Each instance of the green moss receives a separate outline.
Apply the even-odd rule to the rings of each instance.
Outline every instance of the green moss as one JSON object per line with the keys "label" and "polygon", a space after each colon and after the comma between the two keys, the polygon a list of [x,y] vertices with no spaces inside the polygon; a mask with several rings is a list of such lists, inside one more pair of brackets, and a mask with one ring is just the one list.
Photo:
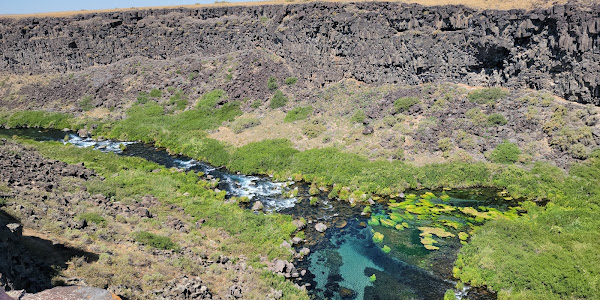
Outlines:
{"label": "green moss", "polygon": [[387,254],[387,253],[391,252],[391,248],[389,246],[385,245],[382,247],[382,251]]}
{"label": "green moss", "polygon": [[373,274],[369,277],[370,282],[375,282],[376,280],[376,276],[377,275]]}

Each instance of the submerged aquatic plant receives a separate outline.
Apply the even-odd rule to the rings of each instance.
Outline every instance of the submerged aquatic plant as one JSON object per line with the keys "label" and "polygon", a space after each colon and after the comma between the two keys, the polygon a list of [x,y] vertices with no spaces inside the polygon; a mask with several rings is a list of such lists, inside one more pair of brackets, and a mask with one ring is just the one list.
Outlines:
{"label": "submerged aquatic plant", "polygon": [[378,232],[375,232],[372,239],[374,243],[381,243],[383,241],[384,237],[384,235]]}

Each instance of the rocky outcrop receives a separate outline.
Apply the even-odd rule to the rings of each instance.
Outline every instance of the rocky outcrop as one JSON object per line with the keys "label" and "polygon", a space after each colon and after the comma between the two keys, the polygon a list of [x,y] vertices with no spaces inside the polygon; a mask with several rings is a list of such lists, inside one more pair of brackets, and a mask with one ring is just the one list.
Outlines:
{"label": "rocky outcrop", "polygon": [[236,6],[189,9],[157,9],[85,14],[61,18],[0,19],[0,71],[6,74],[31,74],[75,71],[98,65],[107,65],[132,57],[144,57],[159,60],[167,60],[188,55],[207,57],[260,48],[275,54],[284,60],[295,74],[317,87],[346,78],[374,84],[393,83],[414,84],[445,81],[475,85],[501,85],[513,88],[545,89],[573,101],[600,104],[600,7],[584,8],[569,4],[534,10],[480,11],[460,6],[445,6],[427,7],[414,4],[365,2],[361,3],[315,3],[257,6]]}

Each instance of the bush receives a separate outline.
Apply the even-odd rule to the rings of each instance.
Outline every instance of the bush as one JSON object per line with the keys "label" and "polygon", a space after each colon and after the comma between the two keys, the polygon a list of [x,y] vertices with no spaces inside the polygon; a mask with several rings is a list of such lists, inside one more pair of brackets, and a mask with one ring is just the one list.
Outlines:
{"label": "bush", "polygon": [[137,102],[140,104],[145,104],[149,101],[149,97],[148,93],[144,92],[140,92],[137,97]]}
{"label": "bush", "polygon": [[166,250],[176,250],[180,247],[176,244],[168,237],[157,235],[143,231],[133,233],[135,241],[143,245],[150,246],[154,248]]}
{"label": "bush", "polygon": [[230,127],[233,132],[237,134],[240,133],[246,129],[251,128],[257,126],[261,124],[260,120],[256,118],[239,118],[241,119],[236,119],[231,125]]}
{"label": "bush", "polygon": [[302,128],[303,134],[310,138],[315,138],[317,137],[325,131],[326,131],[326,129],[325,125],[320,122],[319,120],[315,120],[309,124],[305,124]]}
{"label": "bush", "polygon": [[284,122],[288,122],[287,123],[305,119],[311,114],[313,110],[312,106],[307,106],[305,107],[297,107],[289,111],[284,119]]}
{"label": "bush", "polygon": [[582,160],[587,159],[589,155],[588,150],[583,144],[579,143],[578,143],[569,147],[569,152],[573,158]]}
{"label": "bush", "polygon": [[79,105],[83,111],[88,111],[94,108],[94,106],[92,102],[92,97],[88,95],[86,96],[85,96],[79,101]]}
{"label": "bush", "polygon": [[507,124],[507,121],[503,115],[498,113],[493,113],[488,116],[487,121],[490,126],[497,126],[495,125],[501,126]]}
{"label": "bush", "polygon": [[467,97],[470,101],[479,104],[495,104],[499,100],[509,95],[509,93],[505,91],[500,88],[484,88],[486,89],[481,89],[470,92]]}
{"label": "bush", "polygon": [[289,77],[285,79],[285,84],[289,85],[293,85],[297,82],[298,78],[294,77]]}
{"label": "bush", "polygon": [[350,121],[353,123],[363,123],[364,119],[365,121],[366,116],[364,112],[364,111],[359,109],[358,111],[357,109],[351,118]]}
{"label": "bush", "polygon": [[267,85],[268,89],[272,91],[276,90],[278,87],[277,79],[275,77],[271,76],[268,78]]}
{"label": "bush", "polygon": [[443,138],[439,140],[438,141],[438,148],[442,151],[448,151],[452,149],[453,147],[451,139],[447,138]]}
{"label": "bush", "polygon": [[498,145],[492,152],[490,158],[491,161],[497,163],[501,163],[505,164],[514,163],[519,159],[521,152],[517,145],[514,144],[507,141],[502,142],[504,143]]}
{"label": "bush", "polygon": [[155,88],[150,91],[149,96],[153,98],[160,98],[162,95],[162,91],[159,91],[161,90]]}
{"label": "bush", "polygon": [[288,101],[288,98],[279,90],[277,90],[272,98],[270,102],[270,106],[272,109],[276,109],[282,107],[286,105]]}
{"label": "bush", "polygon": [[420,103],[420,99],[416,97],[404,97],[397,99],[394,103],[394,107],[396,112],[402,112],[406,111],[411,108],[411,107]]}

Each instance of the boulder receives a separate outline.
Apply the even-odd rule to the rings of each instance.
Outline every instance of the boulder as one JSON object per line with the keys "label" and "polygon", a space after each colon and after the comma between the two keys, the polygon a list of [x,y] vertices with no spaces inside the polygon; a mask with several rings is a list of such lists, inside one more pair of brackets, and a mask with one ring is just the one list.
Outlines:
{"label": "boulder", "polygon": [[315,230],[322,233],[326,231],[327,230],[327,226],[321,222],[320,222],[315,225]]}
{"label": "boulder", "polygon": [[253,204],[252,209],[254,211],[262,211],[264,207],[264,206],[261,201],[257,201]]}

